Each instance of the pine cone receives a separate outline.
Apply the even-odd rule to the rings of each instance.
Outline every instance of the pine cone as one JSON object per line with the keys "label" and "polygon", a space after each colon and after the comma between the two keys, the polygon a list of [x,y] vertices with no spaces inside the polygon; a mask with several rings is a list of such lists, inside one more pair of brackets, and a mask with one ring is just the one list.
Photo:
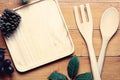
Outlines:
{"label": "pine cone", "polygon": [[0,18],[0,29],[3,35],[7,37],[9,37],[16,29],[18,27],[21,20],[21,18],[19,14],[18,14],[14,11],[9,9],[5,9]]}

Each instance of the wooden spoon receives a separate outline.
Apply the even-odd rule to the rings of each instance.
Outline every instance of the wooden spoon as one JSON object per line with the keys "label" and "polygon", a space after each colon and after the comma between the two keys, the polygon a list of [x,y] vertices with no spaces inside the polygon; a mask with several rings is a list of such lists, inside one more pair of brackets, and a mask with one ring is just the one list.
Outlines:
{"label": "wooden spoon", "polygon": [[100,53],[100,55],[98,61],[98,67],[100,68],[98,68],[100,72],[101,75],[101,73],[104,61],[105,54],[107,46],[110,40],[117,30],[119,23],[119,14],[116,8],[112,7],[110,8],[108,8],[103,14],[102,18],[101,19],[100,28],[102,36],[102,41],[103,39],[102,43],[102,47]]}

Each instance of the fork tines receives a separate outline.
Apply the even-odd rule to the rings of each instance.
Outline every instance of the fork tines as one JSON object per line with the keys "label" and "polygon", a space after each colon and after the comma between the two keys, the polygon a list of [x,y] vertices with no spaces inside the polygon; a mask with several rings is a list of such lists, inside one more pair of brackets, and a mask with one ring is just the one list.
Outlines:
{"label": "fork tines", "polygon": [[[79,14],[77,6],[74,6],[74,11],[76,19],[77,24],[80,25],[80,22],[92,22],[92,17],[91,10],[89,4],[85,4],[85,7],[84,5],[80,5],[80,7],[81,17],[82,21],[80,21],[79,16],[80,12]],[[86,15],[85,16],[85,14],[86,14]]]}

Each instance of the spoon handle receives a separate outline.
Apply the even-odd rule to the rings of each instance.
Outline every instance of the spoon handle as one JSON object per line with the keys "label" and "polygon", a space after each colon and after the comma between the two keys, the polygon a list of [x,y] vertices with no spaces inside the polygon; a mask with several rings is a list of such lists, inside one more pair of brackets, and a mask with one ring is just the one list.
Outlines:
{"label": "spoon handle", "polygon": [[108,43],[108,40],[103,40],[102,47],[100,53],[100,55],[98,59],[98,67],[100,74],[101,74],[104,61],[106,52],[106,48]]}
{"label": "spoon handle", "polygon": [[[93,74],[94,80],[101,80],[99,71],[98,64],[96,59],[94,50],[93,46],[92,41],[87,41],[87,44],[90,58],[91,66]],[[91,40],[92,40],[92,39],[91,38]]]}

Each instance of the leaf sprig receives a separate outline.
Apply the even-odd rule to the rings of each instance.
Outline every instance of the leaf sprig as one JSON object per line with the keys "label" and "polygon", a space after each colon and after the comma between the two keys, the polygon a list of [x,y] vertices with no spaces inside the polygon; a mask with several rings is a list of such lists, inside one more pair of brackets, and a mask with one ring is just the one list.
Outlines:
{"label": "leaf sprig", "polygon": [[23,5],[24,4],[28,3],[29,0],[22,0]]}
{"label": "leaf sprig", "polygon": [[[67,70],[68,74],[68,76],[69,76],[71,80],[93,80],[92,73],[90,72],[85,73],[77,75],[79,69],[79,65],[80,63],[77,56],[73,56],[70,60],[68,64]],[[52,72],[48,78],[50,80],[68,80],[68,79],[64,74],[56,72]]]}

